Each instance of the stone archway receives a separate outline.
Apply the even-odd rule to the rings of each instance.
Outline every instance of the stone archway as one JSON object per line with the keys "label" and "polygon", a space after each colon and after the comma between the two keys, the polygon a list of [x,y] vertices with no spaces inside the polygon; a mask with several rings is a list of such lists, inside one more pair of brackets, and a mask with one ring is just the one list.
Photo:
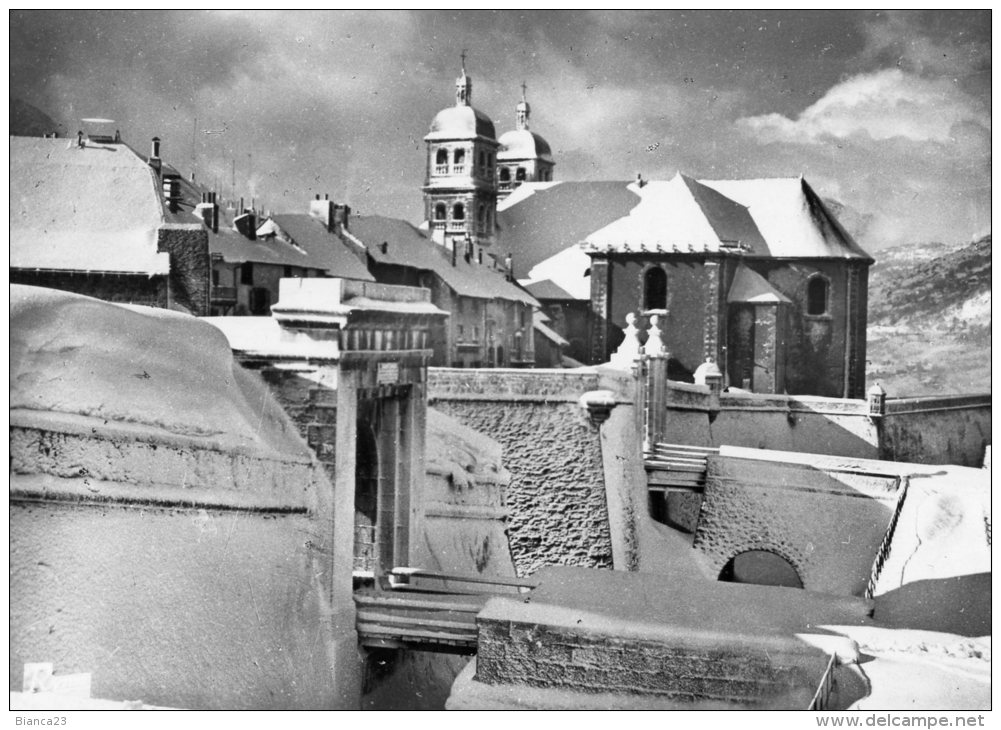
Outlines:
{"label": "stone archway", "polygon": [[799,571],[793,562],[772,549],[753,548],[741,551],[736,554],[725,563],[718,577],[719,581],[784,587],[803,588],[804,583]]}

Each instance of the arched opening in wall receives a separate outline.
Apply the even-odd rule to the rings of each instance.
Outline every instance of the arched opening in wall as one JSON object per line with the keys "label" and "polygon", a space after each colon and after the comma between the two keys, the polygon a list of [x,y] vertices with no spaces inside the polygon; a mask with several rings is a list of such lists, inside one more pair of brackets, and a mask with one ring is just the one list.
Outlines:
{"label": "arched opening in wall", "polygon": [[447,164],[448,160],[448,154],[447,150],[443,149],[437,149],[436,156],[435,160],[437,165],[443,165]]}
{"label": "arched opening in wall", "polygon": [[518,167],[516,171],[516,175],[515,179],[520,182],[525,181],[527,176],[525,167]]}
{"label": "arched opening in wall", "polygon": [[499,180],[502,182],[509,182],[511,178],[510,169],[506,167],[502,167],[499,171]]}
{"label": "arched opening in wall", "polygon": [[440,203],[435,206],[434,219],[438,221],[445,221],[447,214],[447,209],[445,203]]}
{"label": "arched opening in wall", "polygon": [[644,273],[644,310],[666,309],[667,305],[667,276],[665,271],[658,266],[653,266]]}
{"label": "arched opening in wall", "polygon": [[454,151],[453,162],[454,165],[457,166],[463,165],[465,160],[465,149],[459,148]]}
{"label": "arched opening in wall", "polygon": [[453,207],[453,220],[460,221],[465,219],[465,214],[464,205],[460,203],[456,203]]}
{"label": "arched opening in wall", "polygon": [[765,550],[748,550],[737,555],[725,564],[719,576],[719,581],[749,584],[798,588],[803,588],[803,583],[796,569],[788,560],[773,552]]}
{"label": "arched opening in wall", "polygon": [[814,316],[824,315],[828,313],[829,282],[826,278],[819,274],[811,277],[808,282],[807,287],[807,314]]}

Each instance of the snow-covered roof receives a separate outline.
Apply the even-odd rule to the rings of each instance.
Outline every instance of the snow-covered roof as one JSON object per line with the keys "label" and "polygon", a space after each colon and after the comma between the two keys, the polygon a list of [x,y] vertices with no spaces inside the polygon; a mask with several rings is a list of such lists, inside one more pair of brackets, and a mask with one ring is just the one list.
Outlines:
{"label": "snow-covered roof", "polygon": [[[162,435],[194,439],[211,448],[276,452],[304,457],[310,453],[295,428],[261,380],[236,364],[226,339],[214,328],[194,317],[164,309],[115,304],[72,293],[37,287],[13,285],[10,291],[10,409],[54,413],[73,419],[89,419],[98,433],[107,426],[151,437]],[[238,321],[266,318],[229,318]]]}
{"label": "snow-covered roof", "polygon": [[736,272],[727,297],[727,303],[744,303],[767,304],[791,303],[787,297],[777,290],[763,277],[745,266],[741,265]]}
{"label": "snow-covered roof", "polygon": [[454,266],[451,260],[451,252],[430,240],[406,221],[380,216],[357,216],[352,219],[350,229],[344,233],[365,248],[372,261],[379,264],[432,272],[459,295],[482,299],[492,299],[521,302],[530,306],[538,306],[538,302],[521,288],[508,280],[503,273],[487,265],[478,263],[475,259],[467,261],[461,253],[456,256]]}
{"label": "snow-covered roof", "polygon": [[779,258],[846,258],[872,260],[841,227],[803,178],[724,181],[697,181],[680,174],[668,182],[652,181],[642,187],[632,186],[642,200],[629,214],[590,234],[584,240],[585,250],[597,252],[639,253],[646,252],[673,253],[714,253],[726,250],[738,251],[746,255]]}
{"label": "snow-covered roof", "polygon": [[780,258],[850,258],[872,260],[870,256],[859,246],[837,221],[803,177],[787,178],[736,180],[700,180],[701,184],[717,191],[747,208],[757,227],[766,241],[770,256]]}
{"label": "snow-covered roof", "polygon": [[561,346],[568,346],[569,342],[559,334],[546,325],[547,317],[540,312],[533,313],[533,325],[536,331],[537,331],[555,344]]}
{"label": "snow-covered roof", "polygon": [[159,275],[169,273],[169,254],[157,252],[157,231],[165,223],[161,196],[155,176],[148,164],[124,144],[88,142],[80,148],[75,139],[10,137],[10,268]]}

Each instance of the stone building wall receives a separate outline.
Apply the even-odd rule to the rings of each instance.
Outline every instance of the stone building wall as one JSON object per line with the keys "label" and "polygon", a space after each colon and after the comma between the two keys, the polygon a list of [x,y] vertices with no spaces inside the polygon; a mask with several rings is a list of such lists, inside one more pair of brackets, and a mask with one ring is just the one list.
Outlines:
{"label": "stone building wall", "polygon": [[950,464],[975,467],[981,466],[986,447],[992,442],[991,398],[989,394],[977,396],[962,396],[888,399],[887,411],[880,424],[881,458],[927,464]]}
{"label": "stone building wall", "polygon": [[505,497],[511,515],[508,527],[512,555],[519,575],[529,575],[543,565],[564,564],[603,568],[612,567],[612,546],[598,426],[591,424],[578,402],[581,395],[598,388],[598,375],[571,371],[527,371],[435,369],[429,370],[429,400],[433,407],[502,444],[504,466],[512,476]]}
{"label": "stone building wall", "polygon": [[158,230],[158,251],[167,252],[170,258],[169,289],[170,305],[183,307],[196,316],[208,316],[210,311],[211,267],[208,244],[208,231],[200,224],[166,224]]}

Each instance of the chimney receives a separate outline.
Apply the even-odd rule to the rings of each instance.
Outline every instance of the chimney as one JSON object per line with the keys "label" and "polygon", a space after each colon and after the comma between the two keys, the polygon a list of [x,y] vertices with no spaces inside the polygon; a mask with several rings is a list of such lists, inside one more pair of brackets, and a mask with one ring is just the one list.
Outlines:
{"label": "chimney", "polygon": [[195,212],[202,220],[206,227],[210,229],[213,233],[218,233],[219,217],[219,207],[216,201],[216,194],[213,192],[202,193],[202,202],[197,207]]}
{"label": "chimney", "polygon": [[250,240],[256,240],[256,215],[252,212],[244,212],[236,217],[233,222],[234,226],[238,232]]}
{"label": "chimney", "polygon": [[505,268],[505,278],[509,281],[513,281],[513,258],[511,253],[509,252],[505,258],[504,264]]}
{"label": "chimney", "polygon": [[333,224],[337,231],[344,230],[349,230],[349,217],[351,209],[347,204],[341,205],[335,205],[333,206],[334,212],[334,219]]}
{"label": "chimney", "polygon": [[334,208],[335,204],[329,200],[328,196],[321,200],[318,193],[314,201],[310,201],[309,211],[309,215],[317,219],[331,232],[335,232]]}
{"label": "chimney", "polygon": [[464,257],[466,262],[471,264],[473,257],[473,242],[471,238],[467,236],[465,240],[465,253]]}
{"label": "chimney", "polygon": [[452,246],[451,247],[451,263],[454,268],[457,263],[457,246],[456,239],[452,238],[451,241]]}
{"label": "chimney", "polygon": [[85,145],[83,137],[83,133],[81,129],[77,134],[77,146],[82,149]]}
{"label": "chimney", "polygon": [[388,242],[385,241],[381,243],[380,248],[382,253],[384,254],[388,253]]}
{"label": "chimney", "polygon": [[646,183],[642,178],[642,177],[641,173],[637,173],[636,184],[639,188],[643,188],[644,187]]}
{"label": "chimney", "polygon": [[152,137],[151,154],[148,160],[148,164],[154,169],[157,174],[159,174],[161,170],[162,162],[160,158],[160,143],[161,141],[159,137]]}

